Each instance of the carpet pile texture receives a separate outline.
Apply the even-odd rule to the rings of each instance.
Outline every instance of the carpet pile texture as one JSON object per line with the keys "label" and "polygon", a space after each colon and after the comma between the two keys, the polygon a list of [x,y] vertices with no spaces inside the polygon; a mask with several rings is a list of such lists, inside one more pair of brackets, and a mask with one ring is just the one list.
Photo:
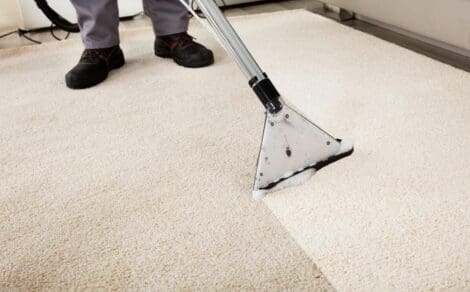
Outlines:
{"label": "carpet pile texture", "polygon": [[82,48],[76,40],[0,52],[0,289],[82,289],[86,288],[200,290],[214,289],[315,290],[415,290],[451,288],[457,290],[470,289],[470,74],[310,13],[300,10],[232,18],[233,24],[284,97],[331,134],[355,141],[355,154],[320,171],[304,185],[270,195],[261,202],[251,200],[251,189],[263,122],[262,108],[233,61],[199,25],[194,23],[190,32],[215,51],[216,63],[208,68],[189,70],[153,56],[151,28],[128,31],[121,35],[127,64],[94,89],[71,91],[64,86],[64,73],[75,64]]}

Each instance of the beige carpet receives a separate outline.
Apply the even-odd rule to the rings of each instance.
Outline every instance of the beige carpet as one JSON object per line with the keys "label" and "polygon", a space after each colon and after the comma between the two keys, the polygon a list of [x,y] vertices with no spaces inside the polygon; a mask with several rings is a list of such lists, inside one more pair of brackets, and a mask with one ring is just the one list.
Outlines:
{"label": "beige carpet", "polygon": [[470,286],[470,220],[469,216],[470,74],[450,67],[304,11],[293,11],[236,18],[232,21],[283,95],[319,124],[338,137],[348,137],[356,142],[356,154],[319,172],[307,184],[271,195],[260,204],[251,200],[250,194],[263,119],[261,108],[234,63],[196,23],[192,30],[199,40],[215,49],[216,65],[204,69],[188,70],[152,56],[151,30],[139,30],[123,34],[123,45],[128,64],[95,89],[70,91],[63,85],[63,75],[75,62],[82,47],[75,41],[0,52],[0,247],[0,288],[34,289],[95,288],[136,289],[216,289],[313,290],[317,289],[362,290],[416,290],[448,288],[467,291]]}
{"label": "beige carpet", "polygon": [[[262,121],[262,111],[235,65],[198,25],[192,30],[202,42],[216,48],[217,65],[201,70],[184,69],[167,60],[157,59],[152,52],[152,34],[150,28],[123,34],[123,46],[128,63],[123,69],[113,73],[107,82],[91,90],[71,91],[64,87],[63,75],[76,61],[81,49],[81,43],[73,41],[2,52],[0,65],[1,87],[0,110],[0,247],[0,288],[80,289],[89,288],[152,289],[195,289],[199,290],[228,288],[247,289],[292,289],[297,290],[332,289],[328,281],[263,204],[252,201],[250,195]],[[263,22],[266,17],[243,20],[252,23]]]}

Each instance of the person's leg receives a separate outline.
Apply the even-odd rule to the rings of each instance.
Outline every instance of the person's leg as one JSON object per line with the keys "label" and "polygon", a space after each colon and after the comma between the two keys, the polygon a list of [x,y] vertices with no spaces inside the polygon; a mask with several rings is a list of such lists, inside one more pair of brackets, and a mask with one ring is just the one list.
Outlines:
{"label": "person's leg", "polygon": [[143,2],[145,13],[151,18],[154,31],[156,36],[170,35],[185,32],[187,31],[189,22],[188,12],[184,6],[177,0],[144,0]]}
{"label": "person's leg", "polygon": [[119,45],[119,35],[118,31],[119,19],[117,0],[70,0],[75,8],[83,42],[85,49],[77,65],[68,72],[65,77],[66,85],[70,88],[77,89],[91,87],[105,80],[110,70],[120,68],[125,62],[123,53]]}
{"label": "person's leg", "polygon": [[119,44],[119,35],[118,31],[119,19],[119,14],[116,0],[71,0],[72,3],[76,10],[78,23],[84,45],[86,49],[92,49],[109,48]]}
{"label": "person's leg", "polygon": [[144,8],[146,13],[150,16],[156,37],[154,45],[155,55],[166,58],[172,58],[178,64],[187,67],[203,67],[212,64],[214,61],[213,53],[202,45],[193,41],[193,38],[187,34],[189,21],[188,12],[184,6],[177,0],[144,0]]}

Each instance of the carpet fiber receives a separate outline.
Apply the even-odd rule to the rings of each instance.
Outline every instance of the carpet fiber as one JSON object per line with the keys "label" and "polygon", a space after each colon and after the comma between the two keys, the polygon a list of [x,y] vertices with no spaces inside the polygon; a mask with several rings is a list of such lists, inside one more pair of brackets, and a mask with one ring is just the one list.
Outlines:
{"label": "carpet fiber", "polygon": [[233,18],[234,25],[283,95],[313,120],[336,136],[356,141],[356,153],[324,169],[304,185],[271,195],[260,203],[251,200],[251,189],[263,122],[262,109],[235,64],[198,24],[192,25],[192,34],[215,51],[216,64],[208,68],[191,70],[175,66],[172,61],[159,59],[152,55],[152,30],[126,31],[121,38],[128,65],[112,73],[107,81],[93,89],[72,91],[65,88],[63,76],[80,55],[81,45],[77,40],[0,52],[0,222],[0,288],[46,289],[83,288],[148,289],[247,289],[338,290],[469,288],[470,220],[469,216],[470,76],[466,73],[304,11],[294,11]]}
{"label": "carpet fiber", "polygon": [[[209,68],[194,70],[178,67],[172,61],[155,58],[152,51],[153,36],[150,28],[123,33],[123,45],[128,64],[120,70],[112,73],[108,81],[90,90],[71,91],[64,86],[63,75],[75,62],[81,51],[81,43],[73,41],[2,52],[0,65],[1,87],[0,110],[0,247],[0,288],[55,289],[71,288],[172,289],[190,289],[206,290],[210,288],[267,289],[331,289],[330,284],[263,203],[252,202],[250,195],[262,123],[262,111],[237,68],[203,29],[195,25],[193,31],[200,41],[215,48],[217,63]],[[265,17],[246,20],[253,24],[264,21]]]}

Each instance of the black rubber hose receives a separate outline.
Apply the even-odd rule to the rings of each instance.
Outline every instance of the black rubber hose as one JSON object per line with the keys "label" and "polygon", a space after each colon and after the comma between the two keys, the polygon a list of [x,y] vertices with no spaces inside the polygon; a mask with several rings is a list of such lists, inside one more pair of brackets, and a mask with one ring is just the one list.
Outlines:
{"label": "black rubber hose", "polygon": [[70,22],[64,18],[49,6],[46,0],[35,0],[36,3],[38,7],[44,14],[48,19],[58,27],[66,31],[74,33],[78,33],[80,30],[78,25]]}

